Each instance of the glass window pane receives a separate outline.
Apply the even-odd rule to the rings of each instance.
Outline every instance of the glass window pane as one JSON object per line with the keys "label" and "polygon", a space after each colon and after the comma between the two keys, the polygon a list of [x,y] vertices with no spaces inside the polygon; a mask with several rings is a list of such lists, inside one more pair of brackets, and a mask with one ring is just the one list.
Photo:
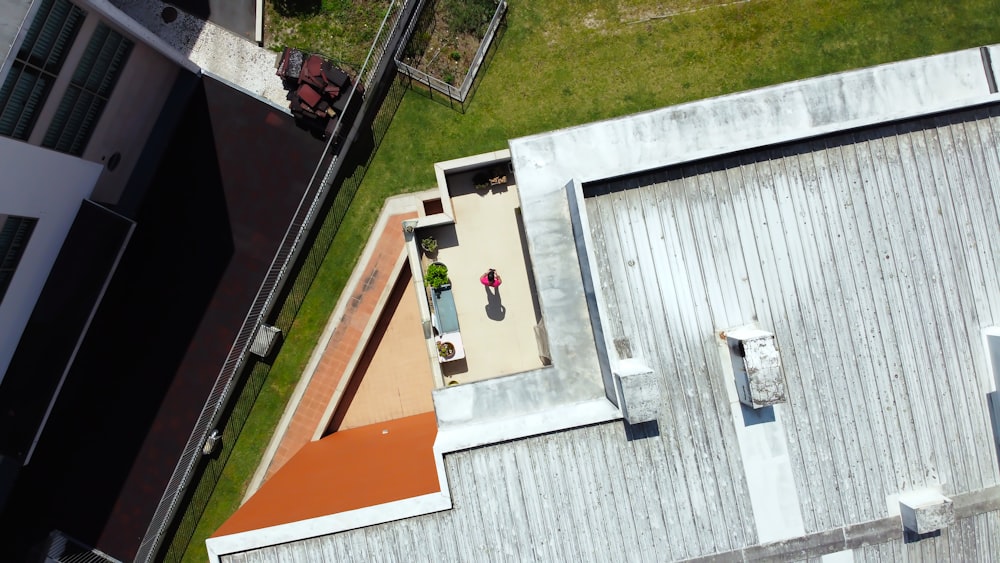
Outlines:
{"label": "glass window pane", "polygon": [[97,26],[86,47],[78,65],[73,74],[72,83],[80,86],[84,86],[93,69],[96,65],[104,44],[111,32],[110,28],[102,24]]}
{"label": "glass window pane", "polygon": [[40,5],[19,50],[16,58],[22,60],[28,60],[31,52],[38,39],[38,37],[54,5],[54,0],[41,0]]}
{"label": "glass window pane", "polygon": [[57,73],[65,59],[66,55],[82,24],[85,13],[67,0],[48,0],[41,6],[31,26],[19,53],[19,58],[49,72]]}
{"label": "glass window pane", "polygon": [[35,218],[11,216],[7,216],[0,226],[0,302],[3,298],[18,264],[24,252],[37,221]]}
{"label": "glass window pane", "polygon": [[110,96],[121,70],[127,60],[133,46],[133,42],[104,25],[100,23],[90,41],[73,76],[72,83],[98,94],[106,98]]}
{"label": "glass window pane", "polygon": [[0,91],[0,134],[23,140],[28,138],[35,124],[37,116],[49,94],[56,75],[63,64],[84,20],[85,12],[66,0],[39,0],[40,4],[10,71]]}
{"label": "glass window pane", "polygon": [[106,72],[97,87],[97,93],[105,98],[109,97],[131,52],[133,45],[131,41],[122,37],[116,48],[110,61]]}
{"label": "glass window pane", "polygon": [[28,138],[35,122],[37,115],[49,93],[53,81],[52,77],[35,69],[15,62],[0,92],[0,134],[23,140]]}
{"label": "glass window pane", "polygon": [[72,9],[63,23],[57,39],[49,51],[46,61],[44,69],[45,70],[54,74],[58,74],[85,18],[85,13],[74,5]]}
{"label": "glass window pane", "polygon": [[133,42],[103,24],[99,24],[87,45],[71,81],[43,140],[42,146],[76,155],[82,155],[133,47]]}
{"label": "glass window pane", "polygon": [[42,142],[42,146],[59,150],[60,140],[76,108],[82,90],[77,87],[69,86],[64,95]]}
{"label": "glass window pane", "polygon": [[102,112],[106,103],[103,99],[88,93],[87,103],[81,108],[79,121],[74,131],[75,135],[67,141],[68,145],[65,149],[66,152],[78,156],[82,154]]}

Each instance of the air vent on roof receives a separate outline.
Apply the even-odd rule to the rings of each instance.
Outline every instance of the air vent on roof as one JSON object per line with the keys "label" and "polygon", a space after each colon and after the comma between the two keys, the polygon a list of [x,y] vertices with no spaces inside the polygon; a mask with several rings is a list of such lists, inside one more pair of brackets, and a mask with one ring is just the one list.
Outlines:
{"label": "air vent on roof", "polygon": [[740,402],[755,409],[785,402],[786,398],[785,382],[781,370],[780,357],[777,349],[774,334],[755,328],[745,328],[727,332],[726,337],[732,363],[736,385]]}
{"label": "air vent on roof", "polygon": [[267,358],[273,350],[275,344],[281,335],[281,329],[270,325],[261,324],[256,333],[250,348],[250,352],[262,358]]}
{"label": "air vent on roof", "polygon": [[658,418],[661,395],[659,381],[654,372],[640,361],[633,359],[626,359],[619,362],[614,369],[614,375],[624,417],[632,425],[652,421]]}
{"label": "air vent on roof", "polygon": [[955,517],[952,500],[933,489],[916,490],[901,494],[899,498],[900,506],[900,514],[905,531],[919,535],[935,532],[954,523]]}

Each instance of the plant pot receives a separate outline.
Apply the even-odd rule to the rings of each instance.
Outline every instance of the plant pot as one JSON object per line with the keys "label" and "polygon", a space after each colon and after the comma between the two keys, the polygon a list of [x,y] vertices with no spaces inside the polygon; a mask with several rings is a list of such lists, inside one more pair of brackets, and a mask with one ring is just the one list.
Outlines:
{"label": "plant pot", "polygon": [[437,344],[440,357],[446,359],[450,359],[455,356],[456,351],[455,347],[452,343],[448,342],[440,342]]}
{"label": "plant pot", "polygon": [[432,256],[436,254],[438,249],[438,244],[436,240],[431,237],[428,237],[421,241],[420,246],[423,251],[428,255]]}
{"label": "plant pot", "polygon": [[445,284],[449,283],[450,280],[447,274],[447,267],[443,264],[439,262],[434,262],[427,266],[425,273],[425,281],[428,286],[434,289],[438,288]]}

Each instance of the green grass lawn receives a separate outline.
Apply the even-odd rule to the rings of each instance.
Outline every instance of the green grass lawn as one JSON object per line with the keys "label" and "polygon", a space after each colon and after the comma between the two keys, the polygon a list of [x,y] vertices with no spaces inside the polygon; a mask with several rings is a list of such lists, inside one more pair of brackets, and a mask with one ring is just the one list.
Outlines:
{"label": "green grass lawn", "polygon": [[390,4],[390,0],[266,0],[265,5],[265,47],[278,51],[287,46],[310,52],[318,53],[356,71],[360,69]]}
{"label": "green grass lawn", "polygon": [[1000,16],[993,0],[973,0],[952,2],[755,0],[737,4],[715,1],[634,2],[550,0],[543,2],[510,0],[507,29],[465,115],[414,91],[407,94],[359,190],[275,364],[184,559],[188,561],[205,561],[204,539],[234,511],[318,337],[357,259],[386,196],[434,187],[433,162],[505,148],[507,139],[684,102],[832,72],[988,44],[1000,39]]}

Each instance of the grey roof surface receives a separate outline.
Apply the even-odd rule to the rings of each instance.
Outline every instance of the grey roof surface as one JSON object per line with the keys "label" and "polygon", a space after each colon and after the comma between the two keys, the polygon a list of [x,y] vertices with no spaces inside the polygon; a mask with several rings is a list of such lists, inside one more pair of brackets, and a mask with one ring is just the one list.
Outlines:
{"label": "grey roof surface", "polygon": [[[666,391],[660,424],[629,427],[613,422],[449,454],[444,458],[454,505],[452,510],[222,557],[224,561],[330,560],[435,561],[661,561],[722,553],[731,558],[817,556],[851,546],[861,560],[914,557],[960,560],[987,559],[1000,551],[1000,528],[997,460],[989,430],[980,328],[1000,314],[996,274],[1000,253],[982,233],[1000,221],[1000,110],[990,107],[818,139],[680,167],[655,175],[586,189],[608,192],[586,200],[611,323],[604,324],[608,340],[623,339],[660,374]],[[744,468],[725,387],[730,384],[717,352],[717,331],[753,320],[776,332],[788,385],[789,403],[780,407],[806,534],[792,542],[759,546]],[[899,522],[888,510],[887,496],[936,481],[955,499],[959,521],[936,537],[904,545]]]}
{"label": "grey roof surface", "polygon": [[608,341],[627,340],[632,351],[664,376],[667,419],[660,424],[666,439],[683,443],[689,479],[700,480],[696,459],[734,447],[725,389],[732,377],[716,351],[719,331],[753,322],[777,335],[789,397],[781,412],[806,533],[885,516],[888,496],[912,488],[940,484],[946,494],[998,485],[997,453],[992,440],[986,395],[990,390],[981,330],[1000,320],[1000,241],[991,235],[1000,220],[1000,110],[993,106],[732,156],[594,188],[606,193],[586,200],[609,312],[605,327]]}
{"label": "grey roof surface", "polygon": [[[632,433],[616,422],[603,424],[457,453],[445,458],[455,505],[452,510],[223,556],[222,561],[237,563],[348,561],[496,561],[653,562],[691,558],[719,553],[723,560],[792,560],[838,552],[845,544],[874,561],[881,554],[897,554],[881,561],[900,560],[903,550],[912,556],[950,553],[955,561],[987,560],[1000,549],[1000,491],[992,489],[989,494],[990,512],[966,515],[962,509],[955,524],[939,536],[903,546],[898,517],[813,534],[798,541],[751,547],[757,542],[746,503],[725,504],[733,500],[722,481],[715,491],[702,488],[706,480],[684,481],[676,447],[643,431]],[[716,499],[702,502],[688,495],[716,495]],[[968,509],[970,502],[955,501]]]}
{"label": "grey roof surface", "polygon": [[[290,114],[283,82],[275,74],[279,54],[259,46],[251,39],[254,31],[250,28],[250,39],[238,29],[245,29],[246,18],[254,18],[254,6],[244,0],[236,2],[215,0],[201,1],[202,10],[190,10],[196,14],[180,11],[172,22],[163,21],[162,13],[167,4],[158,0],[90,0],[108,4],[104,9],[110,14],[120,11],[123,17],[131,18],[136,23],[128,28],[135,33],[142,33],[146,42],[183,59],[187,65],[195,66],[263,101]],[[207,20],[203,10],[213,11]],[[222,4],[228,7],[222,11],[217,10]],[[188,4],[199,4],[194,0],[190,0]]]}
{"label": "grey roof surface", "polygon": [[256,0],[173,0],[171,4],[199,18],[206,19],[225,29],[250,41],[255,41],[256,21]]}
{"label": "grey roof surface", "polygon": [[907,543],[894,541],[865,546],[855,550],[853,554],[855,563],[882,563],[888,561],[925,561],[929,562],[956,561],[968,562],[975,561],[984,563],[996,561],[998,552],[997,539],[1000,535],[1000,511],[993,511],[958,520],[942,537],[927,540]]}
{"label": "grey roof surface", "polygon": [[[628,441],[621,423],[606,423],[571,431],[514,441],[495,446],[456,453],[445,458],[454,504],[453,510],[244,553],[242,557],[226,556],[225,561],[329,560],[434,561],[658,561],[741,547],[754,543],[752,519],[748,512],[740,478],[728,471],[725,460],[708,460],[723,478],[713,481],[712,490],[705,489],[708,479],[688,480],[679,462],[681,444],[653,438]],[[692,522],[697,521],[699,533],[693,534]]]}

